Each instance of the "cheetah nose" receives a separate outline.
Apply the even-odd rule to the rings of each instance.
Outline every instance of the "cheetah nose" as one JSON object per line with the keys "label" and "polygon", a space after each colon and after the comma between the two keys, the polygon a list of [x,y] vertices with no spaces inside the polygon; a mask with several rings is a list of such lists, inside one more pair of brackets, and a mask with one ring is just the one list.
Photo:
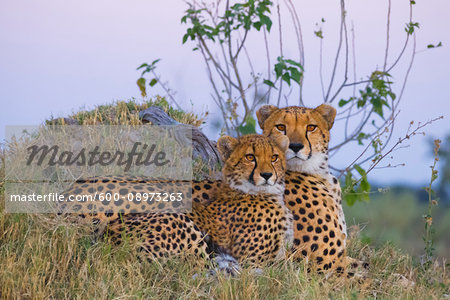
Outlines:
{"label": "cheetah nose", "polygon": [[301,143],[290,143],[289,148],[295,153],[299,152],[300,150],[304,148],[304,145]]}
{"label": "cheetah nose", "polygon": [[261,176],[266,180],[267,180],[272,177],[273,174],[269,172],[263,172],[265,173],[260,173]]}

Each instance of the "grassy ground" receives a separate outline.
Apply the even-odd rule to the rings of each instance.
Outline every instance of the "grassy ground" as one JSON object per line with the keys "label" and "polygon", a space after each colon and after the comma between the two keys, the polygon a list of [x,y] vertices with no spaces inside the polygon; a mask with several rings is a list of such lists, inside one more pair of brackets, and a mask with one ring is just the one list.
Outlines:
{"label": "grassy ground", "polygon": [[[370,245],[361,242],[359,234],[355,233],[349,241],[349,256],[368,261],[371,266],[367,277],[364,281],[332,277],[327,279],[322,275],[306,272],[303,263],[287,261],[264,268],[262,274],[257,275],[246,269],[235,278],[222,275],[206,276],[205,262],[174,259],[165,262],[157,261],[140,261],[134,249],[128,244],[113,248],[107,241],[94,239],[87,227],[73,224],[45,215],[5,214],[4,202],[0,201],[0,299],[16,298],[31,299],[56,298],[103,299],[133,298],[192,299],[196,298],[215,299],[340,299],[381,298],[433,299],[450,298],[450,277],[445,264],[439,260],[426,271],[407,254],[390,244]],[[114,106],[99,107],[92,111],[78,113],[71,117],[83,124],[95,124],[99,122],[113,124],[130,124],[136,121],[137,111],[153,103],[141,104],[121,102]],[[198,125],[202,122],[195,116],[174,111],[169,111],[177,121]],[[0,165],[0,200],[4,193],[3,170]]]}
{"label": "grassy ground", "polygon": [[[206,272],[202,265],[181,259],[175,259],[165,262],[150,262],[137,260],[135,251],[128,245],[113,247],[104,240],[96,241],[88,233],[87,228],[67,224],[44,215],[31,215],[5,214],[2,206],[0,213],[0,298],[57,298],[103,299],[124,298],[180,298],[237,299],[300,299],[323,298],[341,299],[382,298],[439,299],[450,293],[449,288],[450,279],[445,267],[437,263],[428,270],[423,270],[412,261],[411,257],[388,244],[376,249],[363,246],[356,237],[351,240],[349,249],[350,255],[369,261],[371,266],[368,278],[362,282],[350,279],[332,278],[327,279],[317,274],[307,274],[302,263],[288,261],[265,268],[262,275],[254,275],[250,270],[244,269],[241,275],[234,277],[220,276],[205,276]],[[402,274],[416,283],[412,286],[397,274]]]}

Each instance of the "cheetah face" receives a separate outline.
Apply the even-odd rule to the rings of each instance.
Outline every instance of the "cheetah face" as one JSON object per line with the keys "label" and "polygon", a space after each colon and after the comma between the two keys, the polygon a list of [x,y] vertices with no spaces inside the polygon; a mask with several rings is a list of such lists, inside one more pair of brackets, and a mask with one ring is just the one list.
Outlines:
{"label": "cheetah face", "polygon": [[284,188],[285,158],[285,152],[289,143],[288,139],[282,135],[272,138],[265,137],[260,135],[248,135],[237,139],[227,136],[220,138],[217,143],[218,149],[222,156],[224,163],[223,172],[224,181],[228,183],[230,187],[241,191],[245,193],[253,194],[264,193],[282,195]]}
{"label": "cheetah face", "polygon": [[289,146],[286,152],[287,168],[292,171],[303,172],[310,174],[324,174],[328,172],[328,152],[329,132],[333,125],[336,112],[334,108],[325,104],[323,104],[314,109],[293,106],[279,109],[275,106],[267,105],[260,108],[257,113],[258,120],[260,125],[263,130],[263,134],[270,137],[273,136],[286,135],[289,139]]}

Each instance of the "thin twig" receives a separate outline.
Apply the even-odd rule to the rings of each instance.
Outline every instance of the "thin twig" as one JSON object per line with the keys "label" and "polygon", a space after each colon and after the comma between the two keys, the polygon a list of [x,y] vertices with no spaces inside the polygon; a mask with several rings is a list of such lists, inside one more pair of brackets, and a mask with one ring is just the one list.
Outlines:
{"label": "thin twig", "polygon": [[[280,11],[280,7],[278,2],[277,5],[277,11],[279,27],[279,40],[280,52],[280,56],[283,57],[283,48],[282,31],[281,18]],[[282,93],[283,84],[283,80],[280,80],[280,84],[277,102],[277,106],[279,107]]]}
{"label": "thin twig", "polygon": [[[403,47],[400,53],[397,58],[394,62],[386,71],[388,73],[394,68],[403,56],[408,44],[410,35],[409,33],[406,33],[406,39]],[[409,7],[410,6],[409,20],[410,24],[412,22],[413,10],[413,5],[410,1]]]}
{"label": "thin twig", "polygon": [[340,0],[341,10],[341,21],[339,37],[338,49],[337,50],[334,62],[333,70],[331,76],[330,82],[326,96],[324,102],[327,103],[333,84],[340,55],[341,47],[342,49],[343,36],[345,17],[345,5],[344,0]]}
{"label": "thin twig", "polygon": [[325,90],[324,86],[323,73],[323,40],[324,39],[320,38],[319,58],[319,73],[321,88],[324,101],[326,101]]}
{"label": "thin twig", "polygon": [[[297,39],[299,54],[299,63],[305,68],[304,50],[303,43],[303,39],[300,21],[298,15],[298,14],[291,0],[285,0],[285,2],[291,15],[291,17],[293,21],[295,31]],[[304,73],[303,71],[299,84],[299,104],[300,106],[304,106],[303,99],[302,100],[303,88]]]}
{"label": "thin twig", "polygon": [[342,83],[339,87],[333,96],[329,101],[329,103],[332,103],[340,93],[346,83],[348,79],[348,69],[349,53],[348,38],[348,34],[346,21],[345,14],[346,14],[345,7],[343,7],[343,23],[344,33],[345,39],[344,37],[345,45],[345,60],[344,67],[345,65],[344,78]]}
{"label": "thin twig", "polygon": [[[222,56],[225,63],[226,71],[228,78],[231,78],[229,65],[227,62],[227,60],[223,43],[219,43],[219,44],[221,51]],[[213,15],[211,11],[210,10],[206,10],[210,16],[213,23],[217,28],[217,24],[218,26],[216,19],[217,19],[219,4],[220,4],[220,0],[219,0],[216,6],[216,15]],[[232,84],[233,83],[229,82],[228,87],[228,92],[230,100],[232,97],[231,93],[229,91],[233,90],[232,89]]]}
{"label": "thin twig", "polygon": [[[270,54],[268,44],[267,35],[267,31],[265,27],[264,28],[263,32],[264,34],[264,41],[266,53],[267,65],[268,71],[267,69],[268,75],[268,80],[271,81],[271,67]],[[270,96],[272,88],[272,87],[269,86],[268,88],[268,92],[264,97],[264,99],[267,99],[266,102],[267,103],[271,102],[270,101]],[[266,97],[267,95],[267,98]]]}
{"label": "thin twig", "polygon": [[153,75],[156,79],[158,83],[163,89],[166,93],[169,98],[170,98],[171,102],[175,104],[179,110],[182,110],[181,106],[178,103],[173,96],[171,92],[170,88],[167,87],[166,84],[161,81],[161,77],[153,70],[151,71]]}
{"label": "thin twig", "polygon": [[234,60],[237,60],[239,54],[241,50],[244,46],[249,30],[247,29],[246,28],[244,35],[240,44],[240,47],[239,45],[235,55],[234,56]]}
{"label": "thin twig", "polygon": [[213,99],[216,103],[221,111],[224,122],[224,123],[226,127],[227,134],[231,134],[231,133],[227,120],[227,113],[226,109],[223,105],[223,102],[220,94],[216,86],[212,73],[211,68],[209,64],[205,54],[203,48],[199,47],[204,58],[207,68],[209,79],[212,85],[217,98],[217,101],[213,96]]}
{"label": "thin twig", "polygon": [[384,61],[383,72],[386,72],[387,63],[389,50],[390,34],[390,25],[391,7],[391,0],[388,0],[388,5],[387,20],[386,39],[386,43],[385,56]]}

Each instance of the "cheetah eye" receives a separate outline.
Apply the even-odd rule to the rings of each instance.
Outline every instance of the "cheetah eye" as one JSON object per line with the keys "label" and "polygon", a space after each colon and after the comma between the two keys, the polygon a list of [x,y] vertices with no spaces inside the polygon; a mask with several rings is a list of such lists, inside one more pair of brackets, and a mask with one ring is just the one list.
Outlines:
{"label": "cheetah eye", "polygon": [[286,130],[286,126],[283,124],[279,124],[274,126],[280,131],[284,132]]}
{"label": "cheetah eye", "polygon": [[307,125],[307,132],[313,132],[317,127],[317,125],[315,125],[309,124],[311,125]]}
{"label": "cheetah eye", "polygon": [[248,154],[245,156],[248,161],[255,161],[255,156],[252,154]]}
{"label": "cheetah eye", "polygon": [[271,160],[272,162],[276,162],[278,159],[278,155],[273,155]]}

